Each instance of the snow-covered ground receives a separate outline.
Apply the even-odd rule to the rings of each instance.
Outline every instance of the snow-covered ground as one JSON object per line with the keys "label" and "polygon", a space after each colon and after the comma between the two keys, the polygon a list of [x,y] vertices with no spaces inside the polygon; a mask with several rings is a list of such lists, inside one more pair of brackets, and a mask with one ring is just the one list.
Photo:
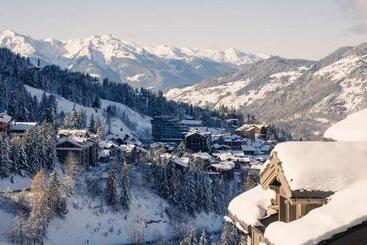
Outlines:
{"label": "snow-covered ground", "polygon": [[[96,109],[80,105],[66,99],[58,95],[54,95],[57,101],[58,105],[58,112],[70,113],[74,108],[81,109],[85,111],[88,119],[93,115],[100,118],[104,127],[106,131],[108,127],[107,125],[106,118],[104,113],[105,109],[109,106],[116,106],[117,110],[117,117],[111,120],[111,133],[115,136],[123,138],[127,135],[131,138],[149,138],[151,133],[151,124],[150,122],[151,118],[147,116],[141,114],[120,103],[115,102],[107,100],[101,100],[101,109]],[[28,90],[33,96],[37,96],[40,101],[44,92],[43,90],[37,89],[26,85],[27,92]],[[119,117],[119,116],[123,117],[124,116],[133,124],[137,126],[133,129],[127,127],[125,123]]]}

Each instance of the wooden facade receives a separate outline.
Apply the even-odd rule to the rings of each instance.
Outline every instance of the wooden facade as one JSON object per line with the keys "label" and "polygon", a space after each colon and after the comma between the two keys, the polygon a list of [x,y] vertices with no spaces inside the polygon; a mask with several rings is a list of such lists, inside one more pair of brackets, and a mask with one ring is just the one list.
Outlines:
{"label": "wooden facade", "polygon": [[210,150],[210,135],[208,134],[204,134],[197,132],[193,133],[192,133],[186,136],[184,140],[185,148],[190,151],[193,152],[209,152]]}
{"label": "wooden facade", "polygon": [[[307,214],[312,210],[317,208],[327,203],[328,199],[334,192],[328,191],[305,191],[291,190],[281,166],[281,162],[278,158],[276,152],[272,153],[269,163],[260,176],[260,183],[264,189],[268,188],[274,191],[274,197],[271,201],[271,206],[268,207],[268,213],[271,213],[272,215],[260,219],[257,225],[253,227],[247,225],[240,221],[239,222],[248,232],[251,238],[251,245],[258,245],[264,243],[273,244],[264,237],[264,233],[267,226],[273,222],[280,221],[288,223],[301,218]],[[350,228],[346,231],[335,235],[331,238],[323,241],[319,244],[367,244],[367,221],[359,225]]]}
{"label": "wooden facade", "polygon": [[69,153],[72,153],[79,162],[80,165],[94,165],[97,163],[98,159],[98,144],[95,142],[91,140],[87,140],[84,142],[78,142],[69,138],[63,138],[59,140],[59,141],[56,145],[57,156],[60,161],[64,162]]}

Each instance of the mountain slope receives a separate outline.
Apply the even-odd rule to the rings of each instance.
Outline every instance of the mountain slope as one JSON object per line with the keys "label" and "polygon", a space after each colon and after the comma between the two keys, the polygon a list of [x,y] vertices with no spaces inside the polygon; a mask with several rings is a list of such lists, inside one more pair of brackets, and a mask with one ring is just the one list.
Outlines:
{"label": "mountain slope", "polygon": [[274,57],[247,66],[239,72],[229,74],[213,79],[204,81],[194,86],[178,89],[170,89],[165,96],[175,101],[182,101],[203,107],[218,108],[222,105],[232,106],[246,113],[254,114],[260,119],[277,125],[289,130],[296,136],[312,139],[319,138],[324,130],[333,123],[345,117],[350,113],[367,107],[367,43],[358,46],[341,48],[328,56],[318,61],[293,60]]}
{"label": "mountain slope", "polygon": [[94,76],[102,78],[106,77],[115,81],[126,82],[135,87],[151,87],[155,89],[165,89],[171,87],[180,87],[186,85],[191,85],[203,79],[219,75],[225,72],[234,71],[238,70],[241,65],[252,63],[267,57],[250,54],[234,49],[228,49],[223,51],[172,47],[163,45],[155,46],[140,46],[134,43],[121,40],[110,35],[100,36],[94,36],[82,39],[77,39],[62,41],[51,39],[36,40],[26,35],[19,34],[11,31],[0,32],[0,47],[5,47],[16,53],[30,58],[35,64],[39,58],[42,65],[49,64],[55,64],[76,71],[88,73]]}

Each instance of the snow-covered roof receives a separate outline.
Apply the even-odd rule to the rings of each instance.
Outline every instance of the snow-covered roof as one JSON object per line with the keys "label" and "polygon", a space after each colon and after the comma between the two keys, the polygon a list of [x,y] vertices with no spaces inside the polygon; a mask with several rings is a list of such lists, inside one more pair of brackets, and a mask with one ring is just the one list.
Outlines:
{"label": "snow-covered roof", "polygon": [[247,131],[251,129],[251,130],[255,128],[260,128],[266,126],[262,124],[245,124],[240,127],[235,130],[238,131]]}
{"label": "snow-covered roof", "polygon": [[60,129],[58,132],[59,135],[66,136],[72,136],[83,137],[87,137],[89,133],[88,134],[88,130],[84,129]]}
{"label": "snow-covered roof", "polygon": [[226,170],[230,170],[234,168],[235,166],[235,164],[233,162],[229,161],[224,161],[219,163],[213,164],[210,165],[210,166],[215,168],[216,169]]}
{"label": "snow-covered roof", "polygon": [[367,178],[367,142],[287,142],[276,145],[273,152],[276,152],[277,156],[281,163],[281,166],[291,190],[308,190],[331,191],[335,192],[340,190],[359,180]]}
{"label": "snow-covered roof", "polygon": [[[332,196],[330,201],[325,205],[319,208],[313,210],[303,217],[289,223],[279,222],[275,222],[269,225],[265,231],[265,236],[271,243],[276,245],[311,244],[316,244],[335,235],[345,231],[349,228],[358,225],[367,220],[367,179],[357,181],[357,182]],[[247,212],[248,207],[240,206],[240,211]]]}
{"label": "snow-covered roof", "polygon": [[350,115],[345,119],[339,122],[327,129],[324,135],[324,138],[330,139],[338,141],[367,141],[367,109],[365,109]]}
{"label": "snow-covered roof", "polygon": [[173,157],[172,160],[174,163],[180,165],[184,167],[188,167],[190,160],[189,158],[185,157]]}
{"label": "snow-covered roof", "polygon": [[204,125],[203,121],[199,120],[191,120],[186,119],[182,120],[178,123],[186,125],[203,126]]}
{"label": "snow-covered roof", "polygon": [[31,128],[36,126],[38,124],[35,122],[13,122],[10,127],[11,130],[16,131],[25,131]]}
{"label": "snow-covered roof", "polygon": [[253,226],[258,224],[258,219],[265,217],[267,214],[267,209],[271,204],[271,200],[274,196],[274,192],[270,190],[265,190],[259,185],[241,194],[235,198],[229,203],[228,210],[231,216],[231,217],[248,225]]}
{"label": "snow-covered roof", "polygon": [[7,123],[9,123],[12,119],[13,118],[5,113],[0,113],[0,122]]}

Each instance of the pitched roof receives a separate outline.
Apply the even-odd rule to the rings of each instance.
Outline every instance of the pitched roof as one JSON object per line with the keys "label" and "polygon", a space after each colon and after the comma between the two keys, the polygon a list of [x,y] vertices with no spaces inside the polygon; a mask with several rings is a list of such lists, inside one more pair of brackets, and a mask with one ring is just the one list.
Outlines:
{"label": "pitched roof", "polygon": [[361,179],[367,179],[367,142],[287,142],[276,145],[272,153],[275,153],[291,190],[307,190],[330,191],[335,192],[340,190]]}

